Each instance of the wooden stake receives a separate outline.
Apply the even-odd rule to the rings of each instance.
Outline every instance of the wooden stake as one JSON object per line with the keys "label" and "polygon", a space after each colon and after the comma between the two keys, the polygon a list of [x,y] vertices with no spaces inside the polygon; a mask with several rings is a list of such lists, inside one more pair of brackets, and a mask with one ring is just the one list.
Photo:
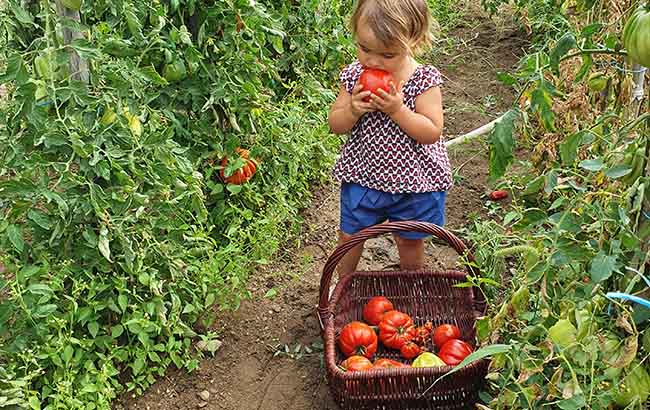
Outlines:
{"label": "wooden stake", "polygon": [[[87,62],[80,57],[76,51],[70,49],[70,71],[73,79],[87,83],[89,82],[89,71]],[[67,8],[61,4],[60,0],[56,0],[57,14],[60,16],[71,19],[81,23],[80,12],[76,11]],[[66,27],[63,30],[64,45],[69,45],[74,39],[84,38],[83,34],[79,31],[75,31]]]}

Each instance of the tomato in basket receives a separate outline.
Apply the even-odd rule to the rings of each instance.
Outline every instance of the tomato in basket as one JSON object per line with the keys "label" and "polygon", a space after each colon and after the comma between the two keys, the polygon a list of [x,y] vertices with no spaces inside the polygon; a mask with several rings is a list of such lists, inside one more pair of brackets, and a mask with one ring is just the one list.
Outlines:
{"label": "tomato in basket", "polygon": [[393,349],[400,350],[405,343],[411,341],[415,336],[415,327],[410,316],[402,312],[396,310],[392,310],[384,314],[380,323],[379,324],[379,338],[385,346]]}
{"label": "tomato in basket", "polygon": [[411,359],[414,358],[420,354],[421,350],[420,346],[413,342],[406,342],[401,348],[400,350],[401,356],[407,359]]}
{"label": "tomato in basket", "polygon": [[434,329],[433,334],[433,340],[436,347],[441,348],[448,340],[460,338],[461,335],[460,330],[457,326],[450,324],[442,324]]}
{"label": "tomato in basket", "polygon": [[457,339],[451,339],[446,342],[439,350],[438,355],[443,361],[449,365],[454,366],[460,363],[468,355],[473,352],[473,348],[467,343],[461,340]]}
{"label": "tomato in basket", "polygon": [[382,296],[374,296],[368,301],[364,307],[363,312],[363,318],[365,322],[371,325],[375,326],[379,324],[382,318],[385,313],[394,309],[393,305],[386,297]]}
{"label": "tomato in basket", "polygon": [[377,349],[377,336],[374,330],[368,325],[364,323],[356,321],[354,321],[347,324],[342,328],[338,341],[339,347],[346,357],[357,355],[365,356],[367,358],[371,358],[375,353]]}
{"label": "tomato in basket", "polygon": [[357,371],[362,371],[371,369],[373,366],[372,362],[367,358],[363,356],[355,355],[349,357],[338,366],[344,371],[348,371],[352,372]]}
{"label": "tomato in basket", "polygon": [[377,369],[380,368],[399,368],[410,367],[408,365],[398,361],[386,358],[381,358],[376,360],[373,366],[373,368]]}

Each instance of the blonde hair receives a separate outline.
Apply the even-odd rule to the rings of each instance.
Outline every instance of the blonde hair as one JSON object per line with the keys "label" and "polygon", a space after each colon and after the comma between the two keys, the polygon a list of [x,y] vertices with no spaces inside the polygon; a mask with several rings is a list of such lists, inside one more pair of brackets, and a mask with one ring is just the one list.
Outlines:
{"label": "blonde hair", "polygon": [[352,32],[356,36],[358,27],[361,21],[368,25],[379,41],[388,46],[398,45],[413,53],[419,52],[431,45],[432,40],[431,27],[432,17],[426,0],[358,0],[356,7],[351,19]]}

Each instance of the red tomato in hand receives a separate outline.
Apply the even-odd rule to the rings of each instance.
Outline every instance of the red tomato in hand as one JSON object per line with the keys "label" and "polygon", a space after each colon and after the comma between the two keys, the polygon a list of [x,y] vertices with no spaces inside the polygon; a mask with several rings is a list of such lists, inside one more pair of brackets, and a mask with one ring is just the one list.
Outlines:
{"label": "red tomato in hand", "polygon": [[446,342],[440,349],[438,355],[445,363],[449,365],[454,366],[458,364],[468,355],[473,352],[473,348],[470,345],[463,341],[458,339],[451,339]]}
{"label": "red tomato in hand", "polygon": [[393,349],[400,350],[405,343],[411,341],[415,335],[415,327],[410,316],[395,309],[384,314],[380,323],[379,324],[379,337],[383,344],[388,347]]}
{"label": "red tomato in hand", "polygon": [[[382,89],[389,93],[390,93],[390,82],[394,80],[392,76],[389,72],[379,69],[365,68],[361,74],[358,81],[363,87],[363,91],[370,91],[374,94],[379,95],[377,90]],[[370,102],[370,95],[362,100],[365,102]]]}
{"label": "red tomato in hand", "polygon": [[352,372],[357,371],[362,371],[371,369],[373,366],[372,362],[367,358],[363,356],[353,355],[355,356],[351,356],[342,362],[339,366],[343,371],[348,371]]}
{"label": "red tomato in hand", "polygon": [[373,368],[392,368],[409,367],[409,366],[405,364],[398,361],[385,358],[381,358],[377,360],[376,360],[373,366]]}
{"label": "red tomato in hand", "polygon": [[386,297],[380,296],[372,297],[364,307],[363,312],[363,319],[369,324],[375,326],[379,324],[384,314],[389,311],[394,309],[392,304]]}
{"label": "red tomato in hand", "polygon": [[435,345],[439,348],[446,342],[451,339],[456,339],[460,338],[461,334],[459,328],[454,325],[450,324],[443,324],[437,327],[436,327],[433,333],[433,341]]}
{"label": "red tomato in hand", "polygon": [[377,336],[373,329],[365,323],[354,321],[345,325],[341,331],[338,341],[339,347],[345,356],[359,355],[371,358],[377,350]]}

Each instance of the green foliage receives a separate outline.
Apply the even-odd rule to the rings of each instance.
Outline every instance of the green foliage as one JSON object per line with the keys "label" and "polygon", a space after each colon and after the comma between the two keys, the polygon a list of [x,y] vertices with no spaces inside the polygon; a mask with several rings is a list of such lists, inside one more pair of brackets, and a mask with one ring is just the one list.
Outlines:
{"label": "green foliage", "polygon": [[[0,380],[14,389],[10,398],[49,408],[110,408],[110,402],[121,390],[140,392],[171,366],[193,370],[201,354],[192,348],[198,329],[210,324],[213,308],[236,308],[245,296],[247,275],[256,263],[264,263],[297,227],[299,209],[307,203],[313,184],[324,180],[340,140],[327,137],[326,108],[335,96],[331,89],[350,43],[343,23],[347,2],[237,1],[83,1],[80,22],[58,16],[53,2],[21,2],[10,0],[1,11],[0,61],[6,61],[0,79],[9,88],[9,101],[0,104],[0,268],[0,357],[4,368]],[[259,162],[258,173],[245,186],[226,185],[219,179],[220,159],[239,146],[247,147]],[[90,66],[90,83],[79,82],[68,67],[70,53],[77,52]],[[66,46],[64,30],[77,29],[86,35]]]}
{"label": "green foliage", "polygon": [[[513,193],[513,201],[501,221],[476,222],[469,235],[476,244],[478,267],[487,279],[482,280],[485,294],[494,302],[488,315],[476,327],[484,344],[505,343],[513,348],[493,360],[490,377],[491,387],[482,397],[493,409],[580,409],[641,408],[647,397],[649,349],[642,342],[650,327],[650,311],[641,305],[622,305],[604,296],[609,290],[645,296],[650,288],[648,273],[650,231],[644,209],[650,209],[649,177],[644,175],[648,156],[648,113],[637,117],[630,100],[630,73],[625,71],[624,53],[617,49],[616,30],[620,30],[620,19],[609,20],[603,3],[576,2],[580,23],[533,46],[534,52],[523,59],[516,73],[499,75],[503,82],[514,86],[520,94],[513,112],[521,113],[515,124],[497,126],[490,138],[490,175],[495,179],[501,178],[499,185]],[[514,161],[514,131],[518,145],[532,152],[525,161]],[[517,164],[517,171],[507,172],[511,163]],[[589,82],[597,77],[598,87]],[[567,17],[545,16],[550,20]]]}

